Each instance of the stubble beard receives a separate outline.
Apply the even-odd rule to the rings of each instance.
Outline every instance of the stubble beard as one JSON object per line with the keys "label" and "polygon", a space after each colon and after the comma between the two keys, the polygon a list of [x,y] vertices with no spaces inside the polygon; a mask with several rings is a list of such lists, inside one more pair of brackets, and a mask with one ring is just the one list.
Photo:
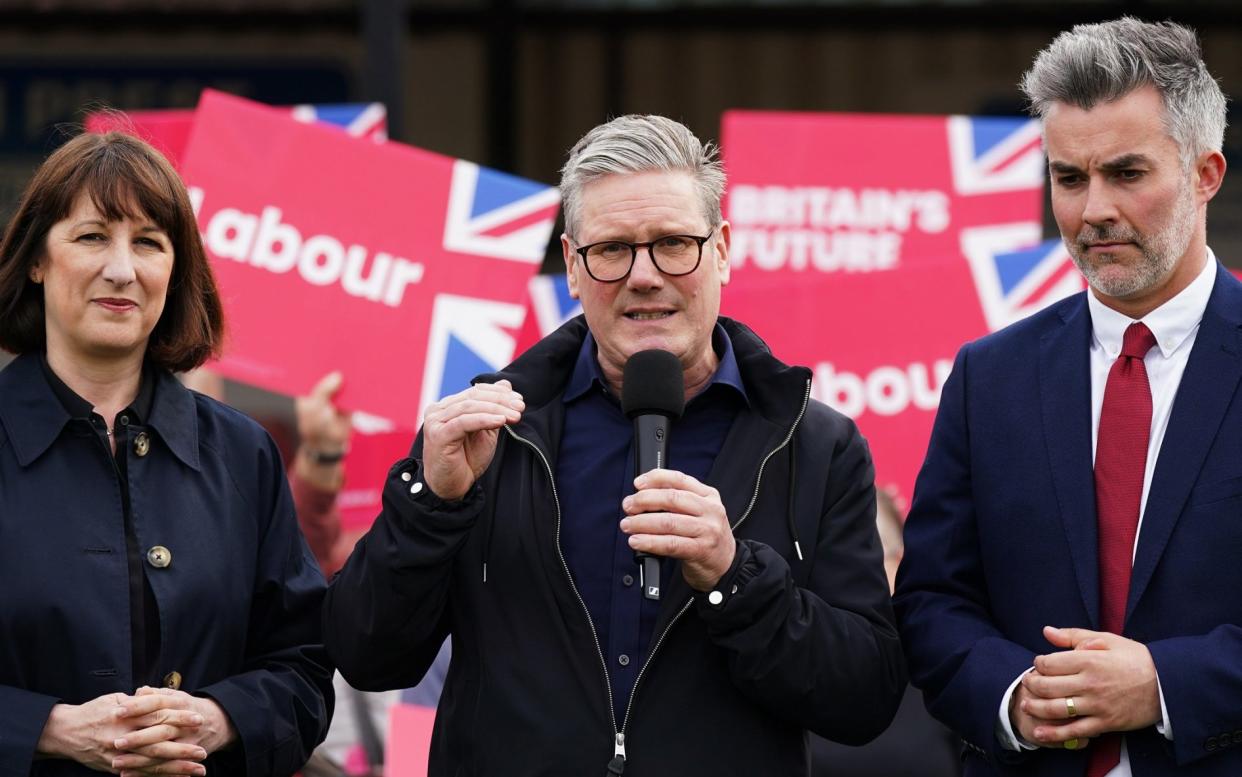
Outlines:
{"label": "stubble beard", "polygon": [[[1167,223],[1150,235],[1144,235],[1129,225],[1099,226],[1085,224],[1073,241],[1067,244],[1074,262],[1091,287],[1100,294],[1116,298],[1126,298],[1153,287],[1169,276],[1187,249],[1195,228],[1195,210],[1191,186],[1182,184]],[[1097,255],[1094,260],[1089,256],[1088,244],[1100,242],[1132,242],[1139,250],[1141,258],[1124,273],[1109,273],[1102,271],[1118,262],[1118,258],[1107,253]]]}

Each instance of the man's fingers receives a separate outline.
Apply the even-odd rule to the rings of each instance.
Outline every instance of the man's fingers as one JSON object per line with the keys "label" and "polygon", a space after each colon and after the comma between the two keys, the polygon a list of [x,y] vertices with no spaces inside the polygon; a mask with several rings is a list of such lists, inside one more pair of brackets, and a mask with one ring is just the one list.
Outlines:
{"label": "man's fingers", "polygon": [[709,505],[703,497],[688,491],[671,488],[649,488],[635,493],[625,498],[622,503],[623,510],[629,517],[649,513],[662,512],[696,516],[705,514]]}
{"label": "man's fingers", "polygon": [[1028,691],[1036,697],[1047,700],[1062,700],[1067,697],[1080,697],[1084,689],[1084,680],[1079,674],[1061,675],[1046,675],[1039,672],[1030,672],[1023,676],[1021,683]]}
{"label": "man's fingers", "polygon": [[514,419],[520,418],[520,412],[518,408],[511,404],[480,399],[465,399],[437,411],[434,417],[428,416],[427,421],[442,424],[446,424],[456,418],[467,415],[477,414],[498,415]]}
{"label": "man's fingers", "polygon": [[637,534],[629,536],[628,543],[633,550],[645,552],[655,555],[684,560],[699,557],[703,553],[692,539],[670,534]]}
{"label": "man's fingers", "polygon": [[699,496],[709,498],[717,493],[715,489],[703,483],[691,476],[676,470],[662,469],[654,469],[635,477],[635,488],[640,490],[655,489],[671,489],[688,491]]}
{"label": "man's fingers", "polygon": [[[1092,714],[1090,701],[1084,702],[1082,697],[1064,697],[1053,699],[1047,699],[1028,696],[1021,701],[1021,708],[1025,713],[1046,723],[1058,724],[1069,721],[1076,717],[1082,717]],[[1069,709],[1066,699],[1074,699],[1073,717],[1069,715]]]}
{"label": "man's fingers", "polygon": [[646,534],[653,535],[665,535],[692,538],[704,536],[707,532],[702,520],[688,517],[684,514],[661,512],[650,512],[624,518],[620,524],[622,531],[633,536]]}
{"label": "man's fingers", "polygon": [[1105,733],[1102,722],[1097,718],[1086,716],[1065,722],[1060,725],[1052,725],[1042,724],[1035,727],[1034,731],[1035,743],[1048,746],[1061,745],[1068,740],[1078,739],[1079,748],[1088,740]]}
{"label": "man's fingers", "polygon": [[[464,443],[465,438],[474,432],[498,430],[508,424],[517,421],[508,416],[488,413],[477,413],[457,417],[444,424],[435,437],[427,436],[435,441],[436,446],[443,449],[451,449]],[[425,448],[432,447],[425,444]]]}
{"label": "man's fingers", "polygon": [[445,407],[466,399],[475,398],[490,399],[494,401],[500,398],[516,397],[521,400],[521,395],[514,391],[508,381],[501,381],[497,383],[479,383],[454,394],[445,397],[429,406],[428,415],[432,408]]}
{"label": "man's fingers", "polygon": [[1075,650],[1068,650],[1037,656],[1034,661],[1035,673],[1047,676],[1061,676],[1079,674],[1098,664],[1099,653],[1085,653],[1080,649]]}
{"label": "man's fingers", "polygon": [[1091,639],[1097,639],[1112,636],[1108,633],[1079,628],[1062,628],[1050,626],[1044,626],[1043,635],[1048,642],[1059,648],[1075,648],[1081,643]]}

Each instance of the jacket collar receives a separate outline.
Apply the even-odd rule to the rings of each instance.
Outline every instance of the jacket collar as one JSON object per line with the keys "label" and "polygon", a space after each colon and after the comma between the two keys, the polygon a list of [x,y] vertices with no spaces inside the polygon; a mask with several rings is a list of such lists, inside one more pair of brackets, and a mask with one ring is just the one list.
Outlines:
{"label": "jacket collar", "polygon": [[[562,397],[563,402],[569,403],[585,394],[597,385],[611,392],[598,360],[597,348],[593,334],[588,331],[582,344],[568,383]],[[745,403],[749,404],[736,359],[731,340],[718,322],[713,329],[712,346],[718,356],[718,365],[708,385],[704,387],[686,405],[716,385],[725,386],[735,391]]]}
{"label": "jacket collar", "polygon": [[[768,420],[781,425],[791,424],[801,410],[801,404],[790,397],[800,398],[811,373],[806,367],[789,367],[774,357],[765,343],[744,324],[722,316],[718,318],[718,324],[729,338],[746,396],[753,408]],[[500,372],[477,376],[472,382],[493,382],[506,378],[522,394],[530,414],[535,414],[560,397],[569,383],[588,333],[585,317],[578,315],[541,340]]]}
{"label": "jacket collar", "polygon": [[[12,443],[19,465],[26,467],[42,455],[60,435],[71,416],[49,384],[40,364],[41,354],[29,353],[19,357],[0,373],[0,419]],[[199,470],[197,422],[193,396],[172,374],[164,370],[155,370],[152,375],[154,394],[148,425],[156,432],[178,459],[195,470]]]}
{"label": "jacket collar", "polygon": [[60,434],[64,427],[71,419],[70,413],[54,394],[45,377],[39,364],[40,354],[28,353],[20,356],[0,372],[0,421],[4,426],[20,466],[26,467],[43,453]]}
{"label": "jacket collar", "polygon": [[194,396],[174,375],[166,370],[157,370],[155,398],[148,425],[157,432],[175,456],[187,466],[196,471],[200,471],[197,411]]}

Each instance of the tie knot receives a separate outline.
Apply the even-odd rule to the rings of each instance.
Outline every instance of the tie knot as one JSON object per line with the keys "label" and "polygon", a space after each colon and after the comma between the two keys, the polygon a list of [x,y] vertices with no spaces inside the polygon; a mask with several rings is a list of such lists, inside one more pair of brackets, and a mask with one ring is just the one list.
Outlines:
{"label": "tie knot", "polygon": [[1143,359],[1147,353],[1156,343],[1155,337],[1148,327],[1141,322],[1136,322],[1128,326],[1124,333],[1121,355]]}

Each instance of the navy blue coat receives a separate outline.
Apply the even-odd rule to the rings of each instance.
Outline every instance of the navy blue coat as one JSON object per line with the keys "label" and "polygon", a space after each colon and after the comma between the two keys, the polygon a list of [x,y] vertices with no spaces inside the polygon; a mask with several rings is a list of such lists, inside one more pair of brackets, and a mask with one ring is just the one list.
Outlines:
{"label": "navy blue coat", "polygon": [[[157,676],[179,671],[182,690],[217,700],[236,726],[241,744],[207,760],[208,773],[235,775],[289,775],[298,769],[325,734],[332,708],[331,670],[321,643],[319,612],[325,583],[300,534],[279,454],[270,437],[247,416],[182,387],[172,375],[160,372],[147,427],[131,428],[131,437],[145,430],[151,439],[148,455],[138,457],[132,444],[116,452],[126,456],[133,520],[140,549],[164,545],[172,554],[165,568],[146,567],[159,613],[160,639]],[[0,777],[98,774],[67,760],[32,761],[37,741],[54,703],[82,703],[110,692],[133,693],[126,542],[121,496],[113,463],[97,434],[74,423],[47,383],[37,355],[27,354],[0,372],[0,651]]]}
{"label": "navy blue coat", "polygon": [[[912,679],[924,690],[931,712],[963,736],[968,746],[966,774],[1054,777],[1084,773],[1086,752],[1044,749],[1020,754],[1002,749],[994,733],[1005,688],[1041,654],[1053,650],[1040,633],[1043,625],[1100,629],[1096,518],[1093,478],[1089,362],[1091,323],[1084,292],[962,349],[947,381],[905,531],[906,553],[898,577],[895,601]],[[1179,387],[1156,465],[1136,548],[1123,635],[1148,645],[1159,676],[1173,732],[1171,743],[1151,727],[1126,734],[1134,777],[1236,777],[1242,773],[1242,503],[1242,283],[1219,267],[1214,287]]]}

